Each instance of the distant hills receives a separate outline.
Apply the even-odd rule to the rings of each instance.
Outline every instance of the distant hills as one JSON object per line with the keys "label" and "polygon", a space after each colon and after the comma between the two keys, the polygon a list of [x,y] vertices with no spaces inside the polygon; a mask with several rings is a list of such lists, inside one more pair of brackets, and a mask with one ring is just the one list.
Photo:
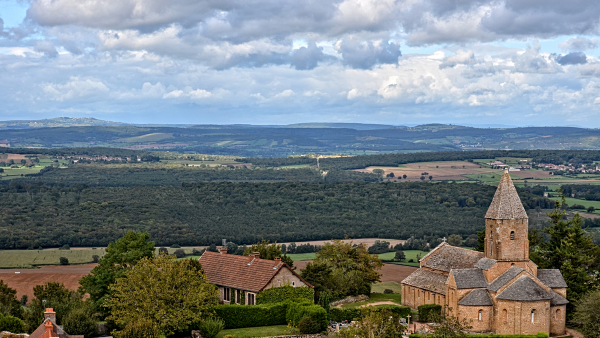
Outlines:
{"label": "distant hills", "polygon": [[13,148],[36,147],[54,148],[65,147],[95,147],[100,146],[147,150],[167,150],[183,152],[230,155],[248,157],[281,157],[306,153],[358,155],[397,152],[416,152],[460,150],[511,149],[600,149],[600,130],[571,127],[480,128],[440,124],[428,124],[412,127],[377,124],[343,123],[300,123],[283,126],[271,125],[266,126],[252,125],[140,125],[106,121],[93,118],[69,118],[65,117],[33,121],[10,121],[0,122],[0,145]]}

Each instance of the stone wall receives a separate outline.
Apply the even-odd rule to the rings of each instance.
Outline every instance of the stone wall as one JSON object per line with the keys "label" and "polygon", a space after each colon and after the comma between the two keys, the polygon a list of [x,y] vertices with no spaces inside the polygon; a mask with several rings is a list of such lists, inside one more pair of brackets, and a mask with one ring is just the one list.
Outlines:
{"label": "stone wall", "polygon": [[331,307],[334,307],[340,305],[351,303],[360,302],[365,301],[369,299],[369,296],[365,295],[360,295],[356,296],[351,296],[344,298],[344,299],[329,303]]}
{"label": "stone wall", "polygon": [[[502,220],[486,219],[486,228],[485,253],[486,257],[498,260],[509,260],[516,261],[529,259],[528,223],[528,219],[508,219]],[[514,232],[514,239],[511,239],[511,232]]]}
{"label": "stone wall", "polygon": [[[497,306],[498,306],[495,320],[496,324],[496,334],[525,334],[529,335],[541,332],[550,332],[550,301],[522,302],[498,300]],[[531,315],[532,310],[535,310],[533,321]]]}
{"label": "stone wall", "polygon": [[554,336],[563,335],[566,333],[566,305],[559,306],[551,306],[550,311],[550,335]]}
{"label": "stone wall", "polygon": [[[490,332],[492,329],[493,306],[466,306],[458,305],[458,319],[465,319],[469,322],[472,327],[471,332]],[[481,310],[481,318],[479,313]]]}
{"label": "stone wall", "polygon": [[283,286],[288,285],[296,287],[301,286],[306,286],[306,284],[296,275],[286,268],[282,268],[279,272],[265,288],[266,289],[275,287],[279,287]]}

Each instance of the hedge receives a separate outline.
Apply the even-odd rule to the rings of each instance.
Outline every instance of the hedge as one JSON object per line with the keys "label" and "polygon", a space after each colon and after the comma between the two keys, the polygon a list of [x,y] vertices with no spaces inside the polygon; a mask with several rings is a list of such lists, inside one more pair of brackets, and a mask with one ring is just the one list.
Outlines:
{"label": "hedge", "polygon": [[[534,335],[496,335],[492,334],[488,335],[480,334],[482,335],[476,334],[467,335],[468,338],[547,338],[549,337],[548,333],[545,333],[541,332]],[[411,334],[410,333],[409,338],[420,338],[423,336],[420,334]]]}
{"label": "hedge", "polygon": [[295,287],[287,285],[287,286],[278,287],[267,289],[261,292],[256,296],[256,300],[257,304],[262,304],[277,303],[286,301],[292,299],[305,299],[314,302],[314,289],[306,286],[300,287]]}
{"label": "hedge", "polygon": [[308,302],[302,303],[298,302],[296,303],[292,303],[288,306],[286,316],[287,321],[293,325],[293,326],[297,327],[301,319],[305,317],[311,317],[315,321],[321,324],[321,330],[325,330],[329,323],[328,319],[327,312],[324,308],[319,305],[309,304]]}
{"label": "hedge", "polygon": [[[344,309],[335,307],[330,309],[331,320],[337,322],[350,321],[361,318],[362,316],[360,309],[356,308],[350,309]],[[405,318],[409,315],[411,315],[411,308],[407,306],[382,305],[384,306],[377,306],[376,309],[380,309],[385,308],[390,309],[392,313],[396,314],[401,318]]]}
{"label": "hedge", "polygon": [[437,314],[437,316],[441,315],[442,306],[437,304],[427,304],[419,306],[418,305],[418,309],[419,321],[423,322],[432,321]]}
{"label": "hedge", "polygon": [[224,320],[226,330],[227,329],[262,326],[285,325],[288,323],[286,316],[288,308],[291,304],[299,304],[312,305],[312,302],[304,300],[291,300],[279,303],[256,305],[249,306],[243,305],[219,305],[214,308],[217,316]]}

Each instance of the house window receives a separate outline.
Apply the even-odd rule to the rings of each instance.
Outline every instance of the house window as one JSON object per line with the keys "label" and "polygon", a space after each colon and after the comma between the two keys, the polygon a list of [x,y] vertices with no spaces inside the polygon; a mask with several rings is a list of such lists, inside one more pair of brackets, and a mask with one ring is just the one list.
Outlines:
{"label": "house window", "polygon": [[534,308],[531,312],[531,323],[535,323],[535,312],[536,312]]}
{"label": "house window", "polygon": [[513,240],[515,239],[515,232],[513,231],[511,231],[510,235],[510,239]]}
{"label": "house window", "polygon": [[247,305],[255,305],[255,295],[251,293],[248,293],[247,296],[248,300],[247,301]]}
{"label": "house window", "polygon": [[241,290],[237,289],[239,290],[236,290],[236,303],[239,304],[241,300]]}
{"label": "house window", "polygon": [[478,320],[481,321],[482,321],[482,312],[484,311],[480,310],[478,312]]}
{"label": "house window", "polygon": [[503,323],[507,323],[507,310],[505,309],[503,309],[502,314],[502,321]]}
{"label": "house window", "polygon": [[224,301],[230,301],[230,292],[231,294],[230,288],[226,287],[223,288],[223,294],[224,292],[223,297]]}

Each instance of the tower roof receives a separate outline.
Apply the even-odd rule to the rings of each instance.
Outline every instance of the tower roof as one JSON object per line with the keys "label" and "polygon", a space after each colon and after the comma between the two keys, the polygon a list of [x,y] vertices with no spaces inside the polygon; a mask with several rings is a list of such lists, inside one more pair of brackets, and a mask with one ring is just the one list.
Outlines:
{"label": "tower roof", "polygon": [[512,181],[510,177],[507,169],[505,169],[491,204],[484,218],[495,219],[519,219],[528,218],[524,208]]}

